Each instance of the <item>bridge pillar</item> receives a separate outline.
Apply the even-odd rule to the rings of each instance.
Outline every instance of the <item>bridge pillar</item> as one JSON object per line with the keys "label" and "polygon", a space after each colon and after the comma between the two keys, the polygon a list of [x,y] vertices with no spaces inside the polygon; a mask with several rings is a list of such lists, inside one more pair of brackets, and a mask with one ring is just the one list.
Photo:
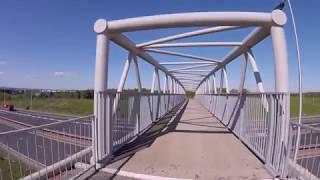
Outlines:
{"label": "bridge pillar", "polygon": [[94,120],[92,123],[93,150],[91,162],[97,164],[98,161],[102,160],[105,156],[110,154],[112,151],[111,125],[111,110],[112,98],[108,97],[106,91],[108,88],[108,60],[109,42],[109,38],[106,33],[107,29],[107,21],[103,19],[98,19],[94,26],[94,30],[97,34],[96,51],[95,77],[94,94]]}
{"label": "bridge pillar", "polygon": [[289,88],[288,67],[288,59],[286,43],[284,30],[283,27],[279,26],[275,26],[271,27],[271,32],[273,48],[274,53],[275,69],[275,88],[276,92],[285,92],[285,93],[289,92]]}
{"label": "bridge pillar", "polygon": [[279,93],[284,93],[284,95],[279,95],[277,98],[278,103],[280,104],[281,108],[279,108],[279,115],[275,122],[276,123],[281,127],[280,141],[281,143],[280,147],[274,147],[279,149],[281,153],[280,159],[278,159],[279,164],[278,169],[281,178],[284,178],[286,171],[286,165],[289,151],[288,146],[289,137],[288,133],[289,129],[290,101],[289,81],[288,66],[288,58],[285,34],[283,26],[285,25],[287,19],[284,13],[280,10],[274,10],[272,13],[273,26],[271,28],[271,33],[274,56],[275,76],[275,91]]}

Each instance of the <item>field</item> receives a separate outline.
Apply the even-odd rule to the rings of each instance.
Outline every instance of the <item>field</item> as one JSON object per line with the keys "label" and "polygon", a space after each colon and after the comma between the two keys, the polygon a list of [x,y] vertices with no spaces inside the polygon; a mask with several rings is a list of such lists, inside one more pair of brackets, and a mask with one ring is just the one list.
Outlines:
{"label": "field", "polygon": [[[307,94],[303,95],[303,116],[309,116],[320,115],[320,94],[316,93],[314,94]],[[299,108],[299,97],[295,95],[292,95],[290,100],[291,108],[290,112],[291,116],[292,117],[296,117],[298,116]]]}
{"label": "field", "polygon": [[[56,97],[38,97],[34,96],[32,99],[32,110],[37,111],[58,113],[62,114],[75,115],[81,116],[91,114],[93,113],[93,99],[79,98],[66,97],[62,96]],[[306,93],[303,97],[303,116],[309,116],[320,115],[320,93]],[[12,95],[6,94],[6,102],[13,104],[18,108],[25,109],[30,109],[31,105],[31,100],[30,95],[25,95],[21,94],[17,95]],[[291,95],[291,101],[290,99],[291,108],[290,113],[291,117],[298,117],[298,107],[299,109],[298,101],[299,99],[297,95]]]}
{"label": "field", "polygon": [[[93,112],[93,100],[91,99],[66,98],[48,97],[49,98],[39,97],[33,97],[32,102],[32,110],[37,111],[46,112],[50,112],[63,114],[74,115],[79,115],[79,116],[92,114]],[[10,104],[14,104],[16,108],[27,109],[31,109],[31,100],[30,96],[14,95],[7,95],[6,101]]]}

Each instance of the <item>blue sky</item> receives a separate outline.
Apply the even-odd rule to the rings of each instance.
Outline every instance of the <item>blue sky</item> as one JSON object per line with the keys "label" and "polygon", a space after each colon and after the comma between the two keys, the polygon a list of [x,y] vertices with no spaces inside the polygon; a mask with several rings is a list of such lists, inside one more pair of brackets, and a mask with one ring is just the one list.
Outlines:
{"label": "blue sky", "polygon": [[[230,0],[226,1],[214,0],[190,1],[192,0],[162,1],[139,0],[135,1],[106,1],[72,0],[68,1],[58,0],[33,0],[29,1],[13,0],[1,0],[0,13],[0,86],[40,88],[84,89],[93,87],[95,55],[95,34],[93,30],[93,23],[99,18],[104,18],[109,20],[140,16],[168,13],[211,11],[249,11],[270,12],[280,0],[244,0],[238,1]],[[320,21],[316,18],[320,17],[319,7],[320,1],[316,0],[303,1],[293,0],[292,3],[294,7],[302,48],[304,91],[320,91],[320,84],[318,80],[320,63],[319,43]],[[273,75],[273,59],[270,37],[253,49],[267,90],[272,91],[274,86]],[[116,87],[126,58],[127,52],[112,44],[110,56],[109,87]],[[297,68],[291,22],[289,17],[286,29],[289,53],[290,83],[292,92],[297,90]],[[195,29],[196,28],[185,28],[179,30],[175,29],[126,33],[131,39],[138,43],[168,35]],[[188,39],[183,41],[241,41],[251,29],[242,30],[229,32]],[[231,48],[212,48],[192,49],[173,49],[182,52],[204,55],[214,58],[222,58]],[[238,87],[240,68],[240,63],[239,59],[228,66],[230,85],[233,89]],[[151,87],[152,67],[140,60],[142,75],[143,86],[147,88]],[[250,69],[247,74],[246,88],[256,90],[255,84],[252,78]],[[130,70],[127,86],[131,88],[137,86]],[[157,59],[164,61],[177,61],[171,57],[155,55]]]}

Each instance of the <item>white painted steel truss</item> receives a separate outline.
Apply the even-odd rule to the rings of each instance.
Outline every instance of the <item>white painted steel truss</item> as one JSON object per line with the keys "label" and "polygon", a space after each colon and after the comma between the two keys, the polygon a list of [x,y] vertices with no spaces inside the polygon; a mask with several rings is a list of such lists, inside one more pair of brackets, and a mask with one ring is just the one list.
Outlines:
{"label": "white painted steel truss", "polygon": [[[132,60],[135,68],[137,82],[140,93],[142,86],[138,61],[143,60],[154,66],[153,78],[151,86],[151,93],[155,93],[184,94],[187,90],[196,92],[196,94],[221,94],[225,89],[225,93],[230,93],[227,69],[228,64],[237,58],[243,56],[242,70],[240,76],[239,92],[242,94],[248,61],[252,67],[259,92],[264,93],[264,89],[263,84],[257,64],[251,49],[260,42],[270,35],[271,35],[274,54],[275,87],[275,91],[279,93],[289,93],[288,72],[288,61],[284,29],[283,28],[286,22],[286,16],[283,11],[277,9],[269,13],[251,12],[202,12],[158,15],[132,18],[108,21],[101,19],[97,20],[93,28],[97,34],[96,64],[95,79],[95,93],[107,91],[108,87],[108,66],[109,40],[128,51],[128,57],[118,87],[117,91],[122,93]],[[254,27],[253,31],[240,42],[180,42],[169,43],[169,42],[191,37],[238,29],[249,27]],[[209,27],[202,29],[188,32],[136,44],[122,33],[126,32],[172,28],[184,28],[186,27]],[[209,46],[231,46],[235,47],[221,60],[212,57],[206,57],[168,50],[163,50],[162,48],[205,47],[206,47]],[[99,102],[99,99],[95,98],[95,116],[98,129],[95,130],[98,137],[100,133],[105,133],[102,128],[108,128],[108,123],[105,116],[105,105],[103,101]],[[188,61],[164,62],[160,62],[150,54],[159,54],[188,59]],[[220,70],[221,74],[220,86],[217,88],[216,75]],[[160,70],[164,75],[164,84],[162,90],[160,83]],[[105,148],[105,143],[110,144],[107,139],[97,140],[98,144],[102,144]],[[288,133],[285,129],[281,137],[284,143]],[[99,147],[94,143],[95,152],[100,152]],[[103,154],[97,156],[99,161]],[[115,105],[119,99],[115,98]],[[284,124],[288,124],[288,121],[283,121]],[[111,153],[106,150],[105,154]],[[181,66],[171,68],[173,66]]]}

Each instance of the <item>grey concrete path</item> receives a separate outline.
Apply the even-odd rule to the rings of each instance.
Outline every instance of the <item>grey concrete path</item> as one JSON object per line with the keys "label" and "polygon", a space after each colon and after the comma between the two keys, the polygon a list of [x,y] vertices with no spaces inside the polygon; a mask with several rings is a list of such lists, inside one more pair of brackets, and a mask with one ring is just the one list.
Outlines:
{"label": "grey concrete path", "polygon": [[116,162],[106,167],[108,171],[116,170],[121,175],[127,176],[138,175],[134,177],[150,179],[154,176],[189,179],[256,179],[266,179],[271,177],[264,168],[262,163],[227,129],[216,119],[198,103],[191,99],[184,112],[174,128],[158,137],[147,147],[143,147],[131,155]]}

